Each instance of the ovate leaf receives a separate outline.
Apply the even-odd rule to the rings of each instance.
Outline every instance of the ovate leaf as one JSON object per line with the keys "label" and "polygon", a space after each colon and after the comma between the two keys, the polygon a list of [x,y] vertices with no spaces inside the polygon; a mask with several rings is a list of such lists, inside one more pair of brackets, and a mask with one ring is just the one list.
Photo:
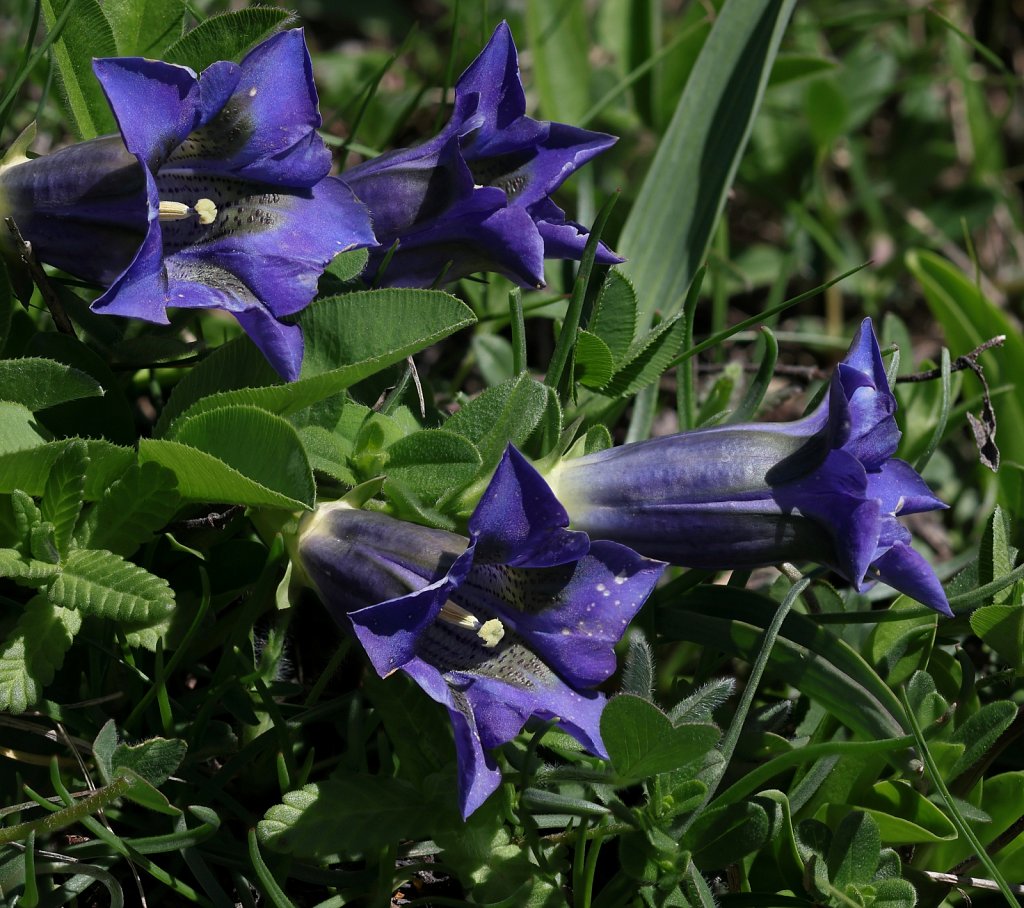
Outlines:
{"label": "ovate leaf", "polygon": [[41,512],[43,519],[53,524],[55,547],[61,556],[66,555],[82,506],[86,473],[88,464],[87,447],[84,441],[76,439],[59,454],[51,467],[42,498]]}
{"label": "ovate leaf", "polygon": [[39,357],[27,357],[0,361],[0,398],[21,404],[30,410],[36,411],[61,403],[86,397],[102,396],[103,390],[98,381],[80,370],[56,361]]}

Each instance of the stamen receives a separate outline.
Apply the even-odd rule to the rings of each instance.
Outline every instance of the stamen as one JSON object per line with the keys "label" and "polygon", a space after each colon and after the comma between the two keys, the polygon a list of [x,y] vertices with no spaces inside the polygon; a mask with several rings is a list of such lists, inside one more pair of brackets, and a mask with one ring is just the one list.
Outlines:
{"label": "stamen", "polygon": [[187,218],[192,214],[192,209],[183,203],[171,201],[159,201],[158,219],[162,222],[182,220]]}
{"label": "stamen", "polygon": [[200,224],[204,225],[208,225],[212,223],[216,220],[218,214],[218,210],[214,202],[207,198],[200,198],[195,204],[194,208]]}
{"label": "stamen", "polygon": [[501,640],[505,634],[505,630],[502,622],[497,618],[487,620],[476,633],[483,642],[485,647],[492,648],[496,646]]}
{"label": "stamen", "polygon": [[905,505],[905,498],[901,495],[898,500],[894,509],[893,514],[895,516],[901,512]]}
{"label": "stamen", "polygon": [[474,615],[450,600],[448,600],[442,607],[438,617],[446,622],[471,630],[475,630],[480,627],[480,621]]}

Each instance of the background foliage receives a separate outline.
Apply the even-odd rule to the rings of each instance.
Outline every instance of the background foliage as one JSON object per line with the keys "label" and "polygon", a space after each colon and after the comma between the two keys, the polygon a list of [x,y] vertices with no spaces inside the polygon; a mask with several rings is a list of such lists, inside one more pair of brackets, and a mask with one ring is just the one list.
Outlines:
{"label": "background foliage", "polygon": [[[2,145],[37,119],[39,152],[112,130],[112,119],[88,65],[93,55],[145,55],[202,68],[297,20],[311,42],[327,137],[340,165],[431,135],[447,115],[444,90],[505,16],[517,37],[533,115],[616,133],[619,145],[576,176],[561,201],[586,225],[604,208],[603,238],[630,260],[614,272],[549,262],[547,289],[523,295],[524,345],[505,280],[463,281],[448,292],[368,290],[355,285],[365,252],[337,258],[302,320],[308,347],[301,379],[286,387],[219,313],[177,312],[166,329],[90,314],[91,289],[56,275],[52,282],[78,336],[55,334],[42,300],[0,272],[0,894],[11,905],[574,905],[863,905],[1016,904],[1024,877],[1024,720],[1024,569],[1018,566],[1024,466],[1021,155],[1024,133],[1020,10],[1015,3],[777,0],[678,3],[655,0],[297,4],[297,9],[156,0],[10,0],[0,23]],[[311,595],[289,595],[287,557],[266,527],[278,512],[300,509],[382,475],[381,500],[400,517],[457,529],[508,440],[541,458],[578,437],[585,448],[728,419],[798,417],[865,313],[877,319],[901,406],[902,452],[951,508],[914,524],[948,586],[955,620],[874,590],[863,596],[829,584],[829,577],[675,571],[644,609],[622,650],[624,668],[602,722],[610,763],[582,754],[573,739],[541,726],[502,750],[506,785],[464,824],[456,812],[452,741],[443,712],[399,677],[379,681]],[[967,415],[998,429],[999,472],[982,465]],[[1006,343],[975,358],[991,393],[958,358],[998,334]],[[407,357],[414,355],[425,398],[422,415]],[[933,368],[933,380],[899,382]]]}

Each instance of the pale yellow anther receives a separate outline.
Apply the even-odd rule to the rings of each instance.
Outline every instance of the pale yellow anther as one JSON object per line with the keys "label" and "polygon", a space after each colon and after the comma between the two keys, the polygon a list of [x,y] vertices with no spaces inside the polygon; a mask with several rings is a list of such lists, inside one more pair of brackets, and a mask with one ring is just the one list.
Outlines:
{"label": "pale yellow anther", "polygon": [[200,224],[204,225],[208,225],[214,222],[217,218],[218,210],[214,202],[207,198],[201,198],[195,204],[194,208]]}
{"label": "pale yellow anther", "polygon": [[158,217],[161,222],[174,221],[186,219],[191,215],[192,209],[183,203],[171,201],[160,201],[158,213]]}
{"label": "pale yellow anther", "polygon": [[504,638],[505,630],[503,624],[499,619],[490,619],[481,626],[477,632],[478,637],[480,637],[485,647],[492,648],[496,646]]}
{"label": "pale yellow anther", "polygon": [[448,623],[471,630],[475,630],[480,627],[480,621],[474,615],[450,600],[448,600],[442,607],[438,617],[442,620]]}

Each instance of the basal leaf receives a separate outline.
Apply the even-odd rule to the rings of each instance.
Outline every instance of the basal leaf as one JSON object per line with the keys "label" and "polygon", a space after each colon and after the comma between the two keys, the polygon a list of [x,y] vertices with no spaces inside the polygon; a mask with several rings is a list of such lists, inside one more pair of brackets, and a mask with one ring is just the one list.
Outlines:
{"label": "basal leaf", "polygon": [[81,625],[81,614],[47,601],[46,595],[37,595],[28,602],[24,611],[6,639],[0,646],[0,711],[20,713],[41,699],[43,689],[53,678]]}
{"label": "basal leaf", "polygon": [[28,357],[0,361],[0,398],[23,405],[33,412],[61,403],[86,397],[102,396],[104,391],[96,379],[77,369],[56,361],[38,357]]}
{"label": "basal leaf", "polygon": [[108,551],[76,549],[70,552],[59,575],[47,592],[50,601],[65,608],[74,609],[85,615],[138,623],[154,623],[166,617],[174,607],[174,595],[167,581]]}

